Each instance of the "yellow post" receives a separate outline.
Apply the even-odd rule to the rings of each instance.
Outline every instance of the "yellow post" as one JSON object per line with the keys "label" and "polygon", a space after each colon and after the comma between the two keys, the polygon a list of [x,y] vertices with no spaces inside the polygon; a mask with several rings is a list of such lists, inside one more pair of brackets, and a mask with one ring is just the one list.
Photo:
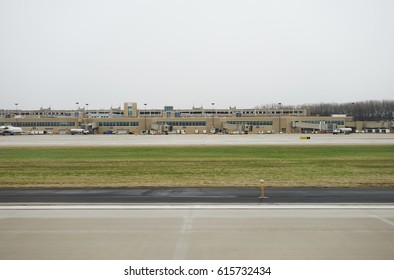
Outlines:
{"label": "yellow post", "polygon": [[261,179],[260,182],[260,197],[258,198],[262,199],[266,198],[265,197],[264,193],[265,183],[264,179]]}

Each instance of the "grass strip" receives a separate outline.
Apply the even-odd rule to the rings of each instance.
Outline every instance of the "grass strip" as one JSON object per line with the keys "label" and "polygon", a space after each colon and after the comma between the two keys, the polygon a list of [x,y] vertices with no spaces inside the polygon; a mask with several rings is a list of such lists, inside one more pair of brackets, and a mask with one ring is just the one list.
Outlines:
{"label": "grass strip", "polygon": [[151,147],[134,147],[46,148],[37,147],[27,148],[0,148],[0,187],[210,187],[251,187],[258,186],[259,179],[264,178],[268,186],[349,187],[357,186],[378,187],[394,187],[394,146],[389,145],[379,146],[365,145],[367,146],[235,146]]}

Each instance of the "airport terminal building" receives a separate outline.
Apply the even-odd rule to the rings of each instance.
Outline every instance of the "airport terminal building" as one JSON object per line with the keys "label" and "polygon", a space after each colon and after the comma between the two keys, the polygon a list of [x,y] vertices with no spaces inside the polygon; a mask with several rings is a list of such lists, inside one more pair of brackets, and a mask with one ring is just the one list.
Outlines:
{"label": "airport terminal building", "polygon": [[339,128],[351,128],[354,132],[359,131],[367,132],[384,133],[390,132],[393,122],[388,121],[376,122],[354,122],[351,116],[342,115],[320,116],[310,116],[307,109],[239,109],[232,107],[225,109],[206,108],[176,109],[172,106],[166,106],[162,109],[140,109],[136,102],[125,102],[122,108],[115,108],[95,110],[84,107],[79,107],[73,110],[55,110],[42,108],[38,110],[8,110],[0,109],[0,124],[21,127],[25,133],[34,134],[70,134],[71,130],[80,128],[93,134],[139,134],[143,133],[156,134],[206,134],[213,133],[236,134],[302,133],[315,132],[330,133]]}

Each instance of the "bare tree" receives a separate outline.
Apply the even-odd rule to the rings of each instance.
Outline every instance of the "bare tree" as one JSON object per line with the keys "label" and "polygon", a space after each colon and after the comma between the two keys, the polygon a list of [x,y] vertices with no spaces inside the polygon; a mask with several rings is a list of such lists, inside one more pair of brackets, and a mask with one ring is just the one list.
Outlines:
{"label": "bare tree", "polygon": [[328,116],[332,114],[345,114],[353,116],[355,120],[365,121],[394,120],[394,100],[384,100],[380,101],[374,100],[370,100],[366,101],[343,103],[331,103],[309,104],[305,104],[300,107],[304,108],[308,108],[311,114],[314,115]]}

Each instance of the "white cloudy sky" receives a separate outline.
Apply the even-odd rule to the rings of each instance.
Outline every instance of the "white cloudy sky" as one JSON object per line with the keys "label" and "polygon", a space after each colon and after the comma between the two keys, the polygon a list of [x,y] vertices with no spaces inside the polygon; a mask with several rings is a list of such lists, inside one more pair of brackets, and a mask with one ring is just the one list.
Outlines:
{"label": "white cloudy sky", "polygon": [[293,104],[328,102],[349,102],[374,99],[394,99],[394,1],[388,0],[142,0],[0,0],[0,109],[15,108],[15,102],[22,109],[37,109],[42,106],[57,109],[75,108],[75,102],[90,103],[89,108],[103,108],[116,107],[126,101],[137,101],[140,105],[148,102],[148,108],[161,108],[165,105],[172,105],[179,109],[197,106],[211,107],[213,101],[219,109],[234,106],[243,108],[272,103]]}

